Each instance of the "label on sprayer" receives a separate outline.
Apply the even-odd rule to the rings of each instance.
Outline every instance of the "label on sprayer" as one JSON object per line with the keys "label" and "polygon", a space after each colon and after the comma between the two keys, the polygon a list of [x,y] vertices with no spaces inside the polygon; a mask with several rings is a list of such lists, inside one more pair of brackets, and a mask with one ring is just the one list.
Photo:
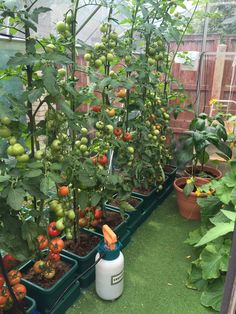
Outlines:
{"label": "label on sprayer", "polygon": [[111,285],[115,285],[119,283],[121,281],[122,281],[124,275],[124,271],[122,270],[120,273],[111,277]]}

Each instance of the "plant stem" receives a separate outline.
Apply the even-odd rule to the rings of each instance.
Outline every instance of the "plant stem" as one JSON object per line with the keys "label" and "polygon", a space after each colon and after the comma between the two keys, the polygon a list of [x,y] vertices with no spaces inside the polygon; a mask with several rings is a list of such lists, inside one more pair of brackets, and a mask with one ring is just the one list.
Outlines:
{"label": "plant stem", "polygon": [[[76,88],[74,78],[76,70],[76,66],[77,62],[76,57],[76,24],[78,8],[79,4],[79,0],[76,0],[74,7],[74,9],[72,12],[72,31],[73,43],[71,53],[72,64],[71,73],[71,77],[73,81],[73,88]],[[74,241],[78,243],[78,233],[79,229],[78,226],[78,222],[79,216],[77,208],[78,208],[77,199],[76,183],[74,179],[73,182],[73,207],[75,215],[73,232],[74,230]],[[72,150],[74,150],[76,138],[76,133],[74,129],[71,130],[72,138]],[[74,113],[75,111],[75,100],[73,95],[72,94],[70,101],[71,99],[71,108]]]}

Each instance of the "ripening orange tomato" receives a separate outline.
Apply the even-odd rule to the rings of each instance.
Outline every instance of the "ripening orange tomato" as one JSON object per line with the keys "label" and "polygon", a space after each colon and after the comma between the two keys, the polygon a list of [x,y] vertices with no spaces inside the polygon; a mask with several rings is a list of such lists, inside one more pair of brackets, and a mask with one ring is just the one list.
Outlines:
{"label": "ripening orange tomato", "polygon": [[58,195],[62,197],[68,196],[70,191],[69,192],[69,187],[67,186],[60,186],[58,189]]}

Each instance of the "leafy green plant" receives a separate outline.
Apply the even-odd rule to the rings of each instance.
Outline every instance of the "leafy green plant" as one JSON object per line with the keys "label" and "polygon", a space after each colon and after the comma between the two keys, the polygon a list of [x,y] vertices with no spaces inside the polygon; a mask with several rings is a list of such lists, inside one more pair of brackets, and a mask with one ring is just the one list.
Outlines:
{"label": "leafy green plant", "polygon": [[222,157],[227,160],[231,159],[232,152],[227,142],[227,133],[224,126],[224,122],[221,117],[221,114],[214,117],[209,117],[207,114],[203,113],[197,117],[193,119],[189,127],[188,135],[184,135],[181,140],[181,147],[180,152],[178,156],[179,164],[183,166],[190,162],[192,167],[191,174],[192,176],[196,175],[196,165],[201,164],[201,171],[197,175],[203,177],[205,176],[203,167],[209,160],[209,154],[207,151],[210,145],[215,148],[215,152]]}
{"label": "leafy green plant", "polygon": [[188,274],[187,287],[201,291],[201,302],[204,306],[213,308],[219,312],[222,298],[225,276],[228,268],[228,264],[232,240],[232,235],[236,218],[235,206],[236,204],[235,195],[236,177],[235,172],[236,166],[236,160],[230,161],[231,171],[226,174],[218,181],[212,180],[208,185],[201,187],[205,190],[211,189],[216,192],[206,198],[199,198],[198,203],[201,207],[201,214],[202,220],[201,227],[191,232],[186,242],[195,248],[196,259],[191,262],[191,266]]}

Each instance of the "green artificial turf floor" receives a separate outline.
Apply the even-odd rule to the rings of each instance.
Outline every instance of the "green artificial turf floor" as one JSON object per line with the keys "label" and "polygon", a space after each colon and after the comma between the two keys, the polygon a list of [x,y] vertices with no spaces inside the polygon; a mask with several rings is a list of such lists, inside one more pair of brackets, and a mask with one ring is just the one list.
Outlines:
{"label": "green artificial turf floor", "polygon": [[189,259],[192,253],[191,247],[183,243],[189,232],[198,226],[199,222],[187,221],[179,215],[174,193],[172,193],[151,215],[137,231],[132,237],[131,241],[123,251],[125,259],[125,286],[123,294],[120,298],[113,302],[103,301],[96,296],[94,284],[87,289],[82,291],[81,295],[77,302],[65,313],[68,314],[114,314],[134,314],[197,314],[210,313],[212,312],[200,305],[200,294],[196,291],[185,288],[186,273],[189,263]]}

